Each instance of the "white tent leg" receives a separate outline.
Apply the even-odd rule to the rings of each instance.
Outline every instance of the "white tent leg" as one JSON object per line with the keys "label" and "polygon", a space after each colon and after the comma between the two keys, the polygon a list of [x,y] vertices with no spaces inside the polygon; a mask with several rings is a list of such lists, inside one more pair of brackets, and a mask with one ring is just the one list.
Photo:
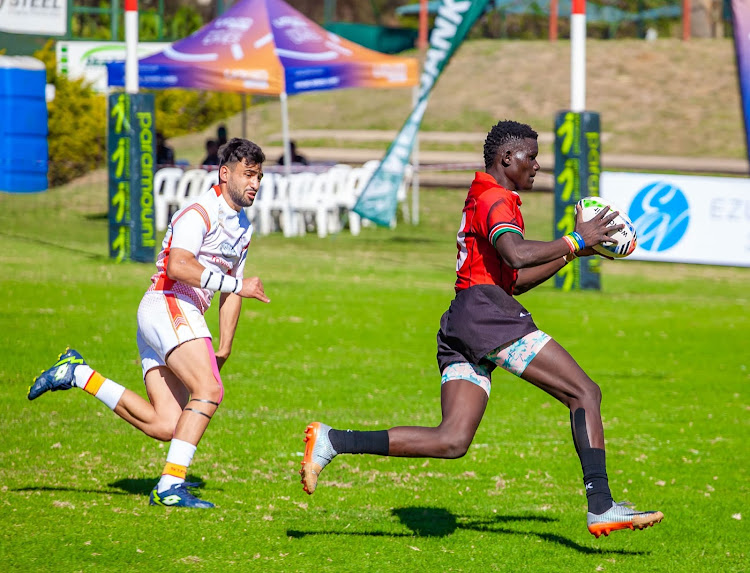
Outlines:
{"label": "white tent leg", "polygon": [[[411,192],[412,206],[411,221],[413,225],[417,225],[419,222],[419,131],[417,131],[414,142],[411,159],[413,167],[411,184],[412,188]],[[413,89],[413,106],[416,106],[419,99],[419,86],[415,86]]]}
{"label": "white tent leg", "polygon": [[291,154],[289,130],[289,121],[288,114],[287,93],[283,91],[280,95],[282,118],[282,126],[284,166],[284,172],[287,177],[291,174]]}
{"label": "white tent leg", "polygon": [[242,111],[241,115],[242,119],[242,125],[241,130],[242,138],[245,139],[247,138],[246,132],[247,116],[246,94],[243,93],[241,96]]}

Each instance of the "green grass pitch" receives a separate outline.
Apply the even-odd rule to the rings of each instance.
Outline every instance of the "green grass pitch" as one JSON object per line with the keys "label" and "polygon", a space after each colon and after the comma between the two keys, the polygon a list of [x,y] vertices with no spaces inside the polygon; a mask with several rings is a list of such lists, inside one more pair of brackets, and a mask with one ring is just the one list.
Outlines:
{"label": "green grass pitch", "polygon": [[[455,191],[424,190],[420,226],[401,224],[394,230],[366,228],[360,236],[257,237],[252,243],[248,269],[262,277],[272,304],[245,302],[233,354],[223,373],[226,397],[199,447],[188,476],[204,481],[202,496],[218,505],[208,512],[149,507],[147,495],[161,472],[167,449],[121,421],[96,400],[77,390],[46,394],[33,403],[25,399],[30,380],[69,344],[105,375],[143,394],[135,338],[135,312],[154,265],[115,264],[106,257],[106,186],[100,182],[27,196],[0,195],[0,343],[5,352],[0,362],[0,568],[6,571],[423,571],[742,571],[748,569],[750,368],[749,270],[617,261],[603,263],[603,291],[563,293],[546,284],[521,298],[540,326],[565,346],[602,387],[610,482],[615,498],[664,511],[664,523],[643,531],[621,531],[596,541],[585,529],[585,497],[565,409],[547,395],[503,371],[496,373],[489,408],[468,455],[457,461],[340,456],[324,472],[314,497],[303,493],[298,476],[305,424],[317,419],[341,428],[381,429],[404,424],[435,425],[440,420],[439,379],[434,357],[437,322],[452,297],[456,234],[464,193]],[[529,238],[549,239],[551,232],[551,196],[530,193],[523,198]],[[216,333],[216,308],[209,310],[209,322]]]}

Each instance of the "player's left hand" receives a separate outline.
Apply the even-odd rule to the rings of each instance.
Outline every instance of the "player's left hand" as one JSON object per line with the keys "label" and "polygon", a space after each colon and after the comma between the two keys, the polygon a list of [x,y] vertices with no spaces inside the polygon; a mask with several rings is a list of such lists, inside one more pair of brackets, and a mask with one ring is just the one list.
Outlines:
{"label": "player's left hand", "polygon": [[243,284],[242,288],[238,294],[244,298],[254,298],[265,303],[269,303],[270,299],[265,295],[262,282],[259,277],[247,277],[243,279]]}

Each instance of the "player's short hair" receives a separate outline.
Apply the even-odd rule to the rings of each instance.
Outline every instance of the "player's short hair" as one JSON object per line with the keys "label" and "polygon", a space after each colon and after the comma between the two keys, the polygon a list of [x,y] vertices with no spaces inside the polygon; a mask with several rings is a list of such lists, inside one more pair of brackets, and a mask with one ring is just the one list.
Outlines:
{"label": "player's short hair", "polygon": [[247,164],[262,164],[265,160],[265,155],[259,146],[253,142],[240,138],[233,138],[219,148],[219,166],[227,165],[232,166],[236,163],[244,161]]}
{"label": "player's short hair", "polygon": [[529,125],[510,120],[505,120],[499,122],[492,127],[486,138],[484,146],[484,156],[485,168],[488,169],[492,166],[497,156],[500,147],[512,140],[522,140],[528,138],[537,140],[538,134]]}

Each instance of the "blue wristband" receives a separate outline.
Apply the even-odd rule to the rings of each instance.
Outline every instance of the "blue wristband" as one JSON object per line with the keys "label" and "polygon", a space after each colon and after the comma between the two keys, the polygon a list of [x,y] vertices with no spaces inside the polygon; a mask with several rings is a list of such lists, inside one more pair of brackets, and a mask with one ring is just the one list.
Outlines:
{"label": "blue wristband", "polygon": [[578,249],[576,250],[580,250],[586,247],[585,241],[584,241],[582,237],[578,232],[574,231],[570,233],[570,234],[578,244]]}

